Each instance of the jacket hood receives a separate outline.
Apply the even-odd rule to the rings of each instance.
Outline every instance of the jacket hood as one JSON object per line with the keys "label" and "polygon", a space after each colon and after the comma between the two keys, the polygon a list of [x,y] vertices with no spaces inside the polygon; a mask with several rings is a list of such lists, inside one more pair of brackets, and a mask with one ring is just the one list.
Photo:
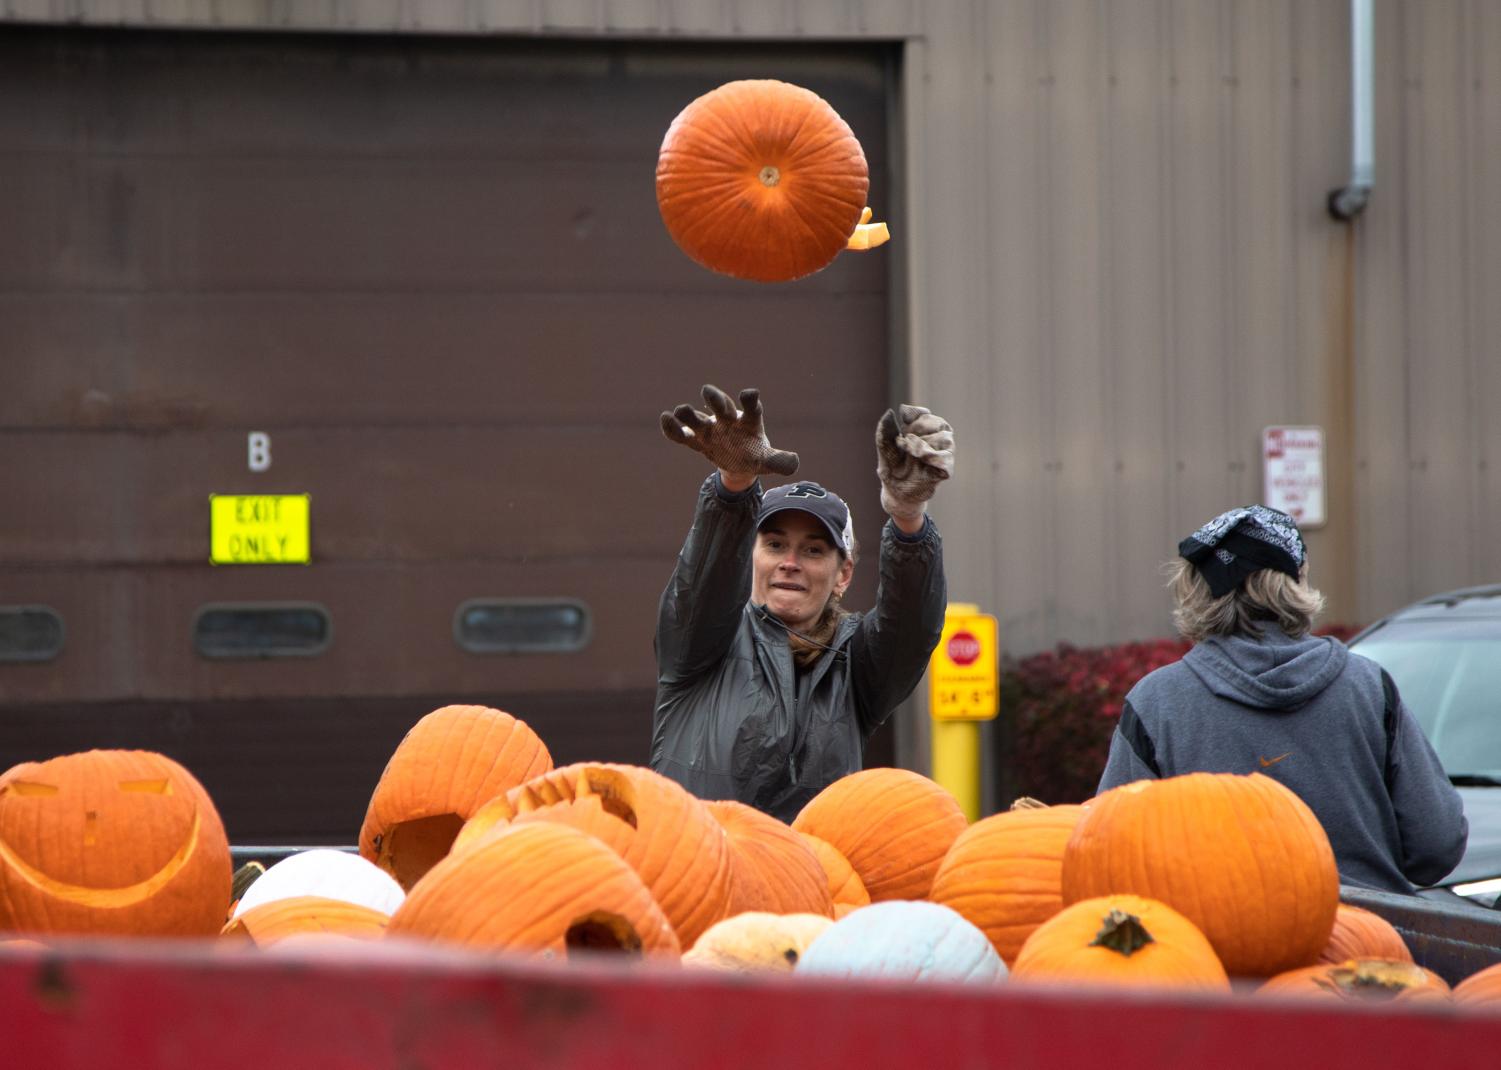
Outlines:
{"label": "jacket hood", "polygon": [[1346,647],[1335,638],[1310,636],[1294,640],[1273,624],[1261,625],[1257,636],[1211,637],[1200,642],[1182,660],[1214,695],[1263,709],[1292,711],[1301,707],[1329,686],[1343,671],[1348,655]]}

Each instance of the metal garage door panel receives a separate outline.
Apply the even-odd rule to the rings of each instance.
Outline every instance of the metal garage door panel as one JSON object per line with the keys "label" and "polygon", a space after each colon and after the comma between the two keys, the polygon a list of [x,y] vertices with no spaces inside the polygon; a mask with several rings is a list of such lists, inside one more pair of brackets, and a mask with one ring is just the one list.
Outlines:
{"label": "metal garage door panel", "polygon": [[775,426],[788,421],[874,424],[870,406],[883,398],[883,384],[870,381],[870,361],[888,351],[885,290],[842,293],[836,300],[794,286],[776,289],[773,315],[765,315],[762,288],[739,282],[734,293],[469,293],[337,294],[195,295],[145,293],[124,302],[118,297],[56,291],[0,303],[0,347],[36,357],[0,397],[0,427],[18,428],[349,425],[556,422],[655,427],[655,412],[694,393],[703,380],[763,387]]}
{"label": "metal garage door panel", "polygon": [[[415,718],[443,701],[491,701],[535,720],[558,759],[645,760],[651,708],[651,620],[706,465],[660,440],[655,414],[709,381],[764,389],[775,440],[804,452],[807,475],[849,492],[860,536],[872,550],[879,529],[870,432],[887,399],[886,254],[843,258],[812,279],[777,287],[728,280],[695,266],[668,241],[656,211],[651,173],[663,131],[682,105],[730,76],[780,76],[823,92],[856,128],[872,165],[872,200],[885,216],[888,57],[879,50],[755,48],[12,30],[0,42],[0,226],[0,356],[9,376],[0,404],[0,450],[22,461],[0,472],[0,585],[4,600],[53,605],[67,622],[67,647],[52,663],[0,667],[6,724],[0,764],[88,746],[156,746],[183,759],[210,785],[235,835],[347,836],[390,748]],[[205,602],[317,601],[331,612],[334,643],[318,658],[209,662],[191,648],[192,615]],[[301,491],[313,495],[313,565],[211,568],[206,562],[208,494]],[[476,596],[577,598],[594,610],[593,642],[575,655],[480,656],[458,649],[451,632],[456,605]],[[270,471],[248,471],[244,436],[253,429],[272,434]],[[856,579],[855,605],[874,594],[874,561]]]}
{"label": "metal garage door panel", "polygon": [[[9,506],[0,517],[0,537],[8,564],[207,564],[209,559],[209,494],[310,494],[313,564],[350,562],[435,563],[458,560],[649,559],[671,562],[684,534],[698,481],[712,469],[700,456],[664,441],[653,414],[642,413],[627,429],[581,425],[515,429],[487,426],[385,428],[378,437],[363,429],[296,428],[272,437],[273,471],[248,473],[246,435],[233,431],[181,430],[146,436],[124,433],[0,432],[0,456],[25,457],[25,464],[0,471],[0,494]],[[803,476],[827,481],[851,499],[859,538],[877,538],[878,507],[872,435],[777,419],[776,440],[807,458]],[[841,479],[860,458],[869,461],[857,479]]]}

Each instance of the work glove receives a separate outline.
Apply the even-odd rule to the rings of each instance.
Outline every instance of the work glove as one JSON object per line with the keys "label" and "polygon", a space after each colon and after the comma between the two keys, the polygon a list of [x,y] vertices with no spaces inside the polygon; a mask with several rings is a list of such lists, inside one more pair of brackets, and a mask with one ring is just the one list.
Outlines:
{"label": "work glove", "polygon": [[904,404],[897,410],[887,410],[879,422],[876,434],[878,457],[877,473],[882,485],[881,504],[886,513],[896,519],[915,520],[923,514],[939,483],[951,477],[954,463],[954,434],[949,423],[926,408]]}
{"label": "work glove", "polygon": [[666,438],[700,452],[718,468],[729,473],[792,475],[799,468],[799,456],[795,453],[776,449],[771,446],[764,429],[762,406],[757,388],[741,390],[738,409],[727,393],[712,385],[704,385],[702,392],[709,413],[699,412],[686,403],[661,414],[661,425]]}

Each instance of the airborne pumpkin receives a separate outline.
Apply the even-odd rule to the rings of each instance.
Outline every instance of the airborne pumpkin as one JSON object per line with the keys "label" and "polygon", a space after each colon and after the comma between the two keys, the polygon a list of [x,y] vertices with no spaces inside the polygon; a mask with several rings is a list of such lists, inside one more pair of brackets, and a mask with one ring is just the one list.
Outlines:
{"label": "airborne pumpkin", "polygon": [[658,206],[669,234],[690,258],[712,270],[738,278],[766,282],[793,280],[824,268],[847,246],[861,224],[870,183],[866,157],[851,128],[825,100],[806,88],[775,80],[732,81],[694,100],[673,120],[660,147],[656,176]]}

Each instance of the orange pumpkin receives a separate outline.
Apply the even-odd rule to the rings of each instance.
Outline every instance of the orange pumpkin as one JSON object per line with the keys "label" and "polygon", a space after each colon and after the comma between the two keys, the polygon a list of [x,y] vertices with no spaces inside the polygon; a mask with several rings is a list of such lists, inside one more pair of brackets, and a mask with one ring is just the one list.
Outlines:
{"label": "orange pumpkin", "polygon": [[221,931],[223,936],[247,939],[260,947],[267,947],[294,935],[329,934],[370,939],[378,938],[384,933],[389,919],[384,913],[349,901],[315,896],[294,896],[275,900],[248,909],[227,923]]}
{"label": "orange pumpkin", "polygon": [[1501,963],[1497,963],[1469,975],[1455,986],[1452,993],[1454,1001],[1458,1004],[1472,1006],[1485,1006],[1501,1004]]}
{"label": "orange pumpkin", "polygon": [[213,935],[220,930],[230,903],[232,870],[228,841],[218,812],[203,786],[182,766],[164,755],[145,751],[96,750],[15,766],[0,776],[0,929],[35,933],[169,935]]}
{"label": "orange pumpkin", "polygon": [[1127,784],[1098,795],[1086,808],[1065,850],[1062,869],[1064,903],[1125,892],[1157,899],[1185,915],[1205,934],[1231,976],[1264,977],[1315,962],[1330,937],[1338,904],[1339,878],[1329,840],[1311,809],[1289,789],[1267,776],[1198,773]]}
{"label": "orange pumpkin", "polygon": [[413,937],[524,954],[567,956],[581,952],[604,951],[657,955],[676,960],[681,950],[673,929],[640,877],[616,852],[591,835],[562,823],[538,822],[495,828],[482,841],[439,862],[414,888],[390,920],[387,938]]}
{"label": "orange pumpkin", "polygon": [[743,279],[768,282],[793,280],[824,268],[846,247],[860,222],[870,186],[865,153],[848,125],[826,101],[807,89],[776,80],[732,81],[692,101],[672,122],[661,145],[656,175],[657,205],[670,236],[691,259],[712,270]]}
{"label": "orange pumpkin", "polygon": [[955,798],[942,786],[920,774],[905,769],[875,768],[852,773],[833,782],[805,805],[792,824],[793,829],[824,839],[843,855],[858,874],[872,901],[927,899],[940,864],[953,842],[967,826],[967,819]]}
{"label": "orange pumpkin", "polygon": [[561,768],[532,780],[487,803],[477,813],[454,846],[457,854],[486,841],[493,826],[541,821],[566,823],[600,839],[632,866],[656,898],[684,946],[690,947],[702,932],[725,915],[730,904],[732,863],[728,836],[702,803],[673,781],[643,767],[601,763],[579,763]]}
{"label": "orange pumpkin", "polygon": [[749,911],[777,914],[815,914],[832,917],[835,910],[823,867],[799,834],[777,819],[735,800],[706,802],[706,809],[720,824],[728,836],[732,862],[732,889],[727,914],[731,916]]}
{"label": "orange pumpkin", "polygon": [[1254,990],[1256,995],[1309,996],[1367,1002],[1420,1002],[1449,1001],[1450,988],[1440,976],[1409,961],[1373,959],[1360,959],[1337,964],[1322,963],[1279,973]]}
{"label": "orange pumpkin", "polygon": [[388,872],[407,890],[448,851],[462,824],[487,800],[552,768],[552,761],[545,745],[528,725],[503,711],[481,706],[450,705],[427,714],[410,729],[389,760],[370,800],[359,837],[360,855]]}
{"label": "orange pumpkin", "polygon": [[1063,908],[1061,877],[1063,852],[1083,811],[1077,804],[1048,807],[1024,807],[986,817],[963,831],[949,849],[934,880],[929,900],[951,907],[983,931],[1009,967],[1025,941],[1038,926]]}
{"label": "orange pumpkin", "polygon": [[1011,971],[1013,980],[1166,987],[1230,991],[1229,977],[1206,937],[1187,918],[1161,902],[1139,896],[1113,895],[1076,902],[1038,925],[1020,948]]}
{"label": "orange pumpkin", "polygon": [[799,837],[809,846],[824,872],[827,886],[834,906],[834,917],[841,918],[853,910],[869,905],[871,900],[859,876],[841,853],[826,841],[806,833],[798,832]]}
{"label": "orange pumpkin", "polygon": [[1337,964],[1353,959],[1383,959],[1412,962],[1412,955],[1401,935],[1392,925],[1379,915],[1355,906],[1341,903],[1337,909],[1334,927],[1329,940],[1319,958],[1319,962]]}

